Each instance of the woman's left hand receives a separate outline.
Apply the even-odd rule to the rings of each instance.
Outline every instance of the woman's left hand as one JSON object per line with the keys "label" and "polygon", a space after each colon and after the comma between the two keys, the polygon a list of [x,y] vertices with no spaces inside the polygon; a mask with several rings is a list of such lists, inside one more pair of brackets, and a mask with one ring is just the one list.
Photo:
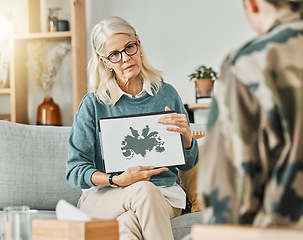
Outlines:
{"label": "woman's left hand", "polygon": [[[185,149],[187,149],[191,148],[192,142],[192,136],[191,131],[188,124],[187,119],[185,114],[181,114],[174,113],[170,114],[167,114],[162,117],[158,120],[159,123],[177,126],[177,128],[171,127],[167,127],[167,129],[168,131],[177,132],[183,135],[183,142]],[[169,107],[165,107],[165,111],[170,111]]]}

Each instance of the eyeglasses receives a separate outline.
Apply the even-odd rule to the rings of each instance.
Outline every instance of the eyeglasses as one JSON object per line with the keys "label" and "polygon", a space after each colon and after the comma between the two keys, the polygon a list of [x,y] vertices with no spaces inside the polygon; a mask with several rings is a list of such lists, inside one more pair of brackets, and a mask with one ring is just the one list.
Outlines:
{"label": "eyeglasses", "polygon": [[132,56],[136,54],[138,50],[138,42],[134,42],[127,45],[126,46],[123,50],[119,51],[115,51],[113,52],[107,57],[104,56],[106,59],[113,63],[117,63],[121,61],[122,57],[122,53],[125,52],[128,56]]}

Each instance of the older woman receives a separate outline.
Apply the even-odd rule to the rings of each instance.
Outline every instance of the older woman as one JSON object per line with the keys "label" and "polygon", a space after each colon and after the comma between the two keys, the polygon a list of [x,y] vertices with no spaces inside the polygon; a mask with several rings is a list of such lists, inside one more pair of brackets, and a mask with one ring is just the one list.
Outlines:
{"label": "older woman", "polygon": [[[163,82],[161,74],[148,63],[140,41],[133,27],[121,18],[111,17],[99,23],[93,28],[91,40],[93,54],[88,65],[89,79],[93,87],[93,91],[84,97],[75,116],[69,142],[69,156],[67,162],[67,179],[70,185],[76,188],[84,189],[79,203],[80,209],[95,218],[112,219],[117,219],[119,223],[120,239],[173,239],[170,221],[173,217],[180,215],[181,209],[185,207],[185,194],[176,182],[178,175],[176,167],[154,169],[152,166],[148,167],[139,166],[130,168],[119,175],[110,175],[105,173],[101,155],[98,130],[98,120],[102,118],[155,112],[172,109],[178,114],[167,114],[158,121],[162,123],[176,126],[167,128],[167,130],[182,133],[185,152],[186,164],[179,168],[183,170],[192,168],[198,162],[198,148],[196,140],[192,138],[188,123],[188,119],[182,102],[176,90],[170,85]],[[110,186],[119,186],[114,188]]]}
{"label": "older woman", "polygon": [[204,218],[205,223],[234,223],[253,224],[261,226],[276,225],[290,225],[303,227],[303,115],[303,0],[243,0],[244,9],[247,19],[259,36],[228,56],[223,63],[220,78],[217,84],[209,119],[209,133],[205,145],[200,172],[200,186],[205,205]]}

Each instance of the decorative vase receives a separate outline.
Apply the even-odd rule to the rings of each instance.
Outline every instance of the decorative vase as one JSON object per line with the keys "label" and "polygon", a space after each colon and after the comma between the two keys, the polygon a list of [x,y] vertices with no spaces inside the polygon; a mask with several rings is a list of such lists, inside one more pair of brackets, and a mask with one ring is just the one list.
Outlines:
{"label": "decorative vase", "polygon": [[59,19],[61,12],[61,8],[49,8],[48,21],[48,28],[49,32],[56,32],[57,30],[57,22]]}
{"label": "decorative vase", "polygon": [[211,96],[212,88],[213,88],[214,80],[210,79],[198,79],[195,81],[196,93],[196,97],[199,98],[206,98]]}
{"label": "decorative vase", "polygon": [[55,103],[54,103],[52,98],[50,97],[45,97],[43,103],[38,106],[37,117],[37,125],[48,125],[61,126],[60,111],[59,106]]}

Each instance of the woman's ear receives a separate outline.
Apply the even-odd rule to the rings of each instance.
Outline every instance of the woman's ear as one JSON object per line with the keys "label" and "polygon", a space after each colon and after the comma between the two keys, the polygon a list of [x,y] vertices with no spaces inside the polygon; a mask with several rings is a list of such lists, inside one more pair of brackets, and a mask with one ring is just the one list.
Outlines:
{"label": "woman's ear", "polygon": [[110,69],[110,67],[107,62],[106,60],[101,57],[99,58],[100,60],[106,67]]}
{"label": "woman's ear", "polygon": [[137,40],[140,54],[142,57],[141,48],[141,41],[139,39]]}
{"label": "woman's ear", "polygon": [[248,2],[248,7],[250,8],[251,12],[256,13],[260,12],[259,11],[258,0],[247,0]]}

